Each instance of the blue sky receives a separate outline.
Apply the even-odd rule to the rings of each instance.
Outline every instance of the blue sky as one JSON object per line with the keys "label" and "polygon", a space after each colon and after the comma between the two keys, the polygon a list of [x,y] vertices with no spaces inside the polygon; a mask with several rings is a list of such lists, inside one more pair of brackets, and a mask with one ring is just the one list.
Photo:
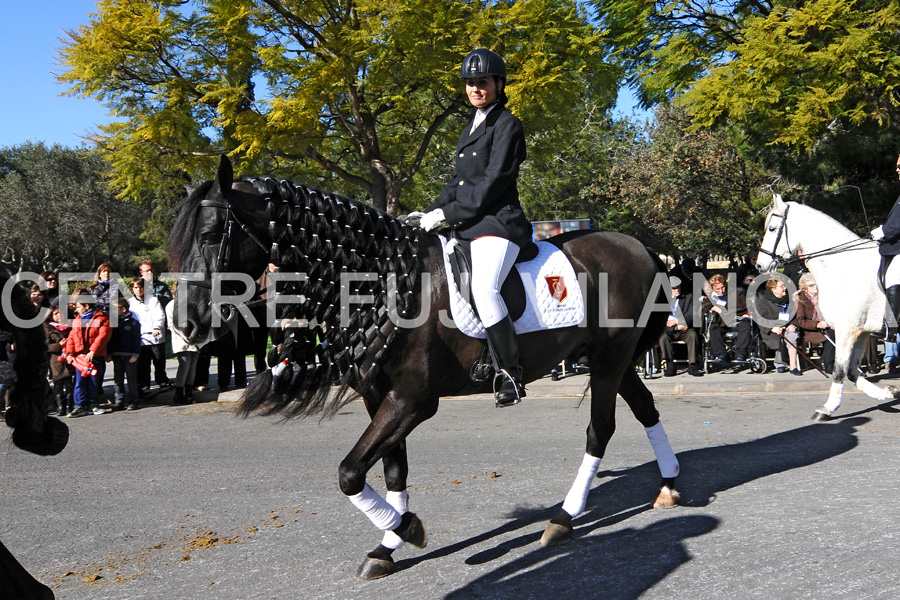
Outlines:
{"label": "blue sky", "polygon": [[95,0],[43,0],[30,2],[11,0],[4,3],[0,40],[0,79],[6,83],[0,97],[0,146],[12,146],[28,141],[54,143],[75,147],[84,142],[78,136],[96,130],[96,125],[105,123],[110,120],[104,107],[92,100],[59,96],[67,89],[56,81],[54,74],[61,71],[56,61],[61,38],[65,29],[74,29],[88,22],[88,13],[95,12]]}
{"label": "blue sky", "polygon": [[[104,124],[111,120],[103,106],[93,100],[61,95],[67,88],[57,82],[54,73],[61,72],[57,57],[64,31],[77,28],[88,23],[88,15],[96,10],[96,0],[40,0],[36,1],[10,0],[5,2],[0,39],[0,80],[5,82],[5,88],[0,95],[0,147],[18,145],[28,141],[76,147],[85,142],[80,137],[96,130],[98,124]],[[620,95],[619,112],[630,115],[633,102],[628,92]]]}

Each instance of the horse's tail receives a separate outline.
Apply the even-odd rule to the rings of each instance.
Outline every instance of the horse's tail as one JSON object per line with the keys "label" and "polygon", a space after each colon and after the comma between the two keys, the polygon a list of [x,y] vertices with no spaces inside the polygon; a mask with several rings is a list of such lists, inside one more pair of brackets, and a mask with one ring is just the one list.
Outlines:
{"label": "horse's tail", "polygon": [[[656,310],[651,313],[644,327],[635,350],[633,358],[636,361],[642,358],[647,351],[657,344],[664,330],[668,315],[667,311]],[[650,248],[645,246],[646,250],[656,266],[654,277],[659,273],[666,274],[666,266],[655,252]],[[659,287],[657,294],[653,301],[656,304],[668,305],[668,300],[666,296],[664,287]]]}
{"label": "horse's tail", "polygon": [[[42,324],[26,328],[16,325],[13,318],[31,320],[37,316],[38,310],[29,300],[20,286],[13,286],[10,311],[0,313],[0,382],[10,385],[11,390],[7,399],[9,407],[5,415],[5,424],[13,429],[12,440],[18,448],[44,456],[57,455],[68,443],[68,428],[60,421],[47,415],[47,403],[50,397],[50,390],[47,380],[50,357]],[[4,287],[8,277],[0,272],[0,287]]]}

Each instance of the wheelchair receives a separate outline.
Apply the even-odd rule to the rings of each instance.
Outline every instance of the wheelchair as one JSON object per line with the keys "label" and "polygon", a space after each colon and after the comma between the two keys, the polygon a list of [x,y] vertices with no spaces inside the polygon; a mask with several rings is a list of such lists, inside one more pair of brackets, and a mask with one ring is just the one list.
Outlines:
{"label": "wheelchair", "polygon": [[[738,334],[734,329],[724,332],[724,339],[727,357],[732,369],[747,364],[751,372],[760,374],[765,373],[768,367],[767,360],[768,347],[766,346],[759,329],[752,317],[748,316],[751,329],[751,337],[747,356],[744,363],[735,363],[736,354],[735,349],[735,342]],[[713,314],[710,310],[704,316],[704,323],[702,339],[702,349],[704,360],[704,369],[707,373],[726,369],[713,353],[709,341],[709,332]]]}

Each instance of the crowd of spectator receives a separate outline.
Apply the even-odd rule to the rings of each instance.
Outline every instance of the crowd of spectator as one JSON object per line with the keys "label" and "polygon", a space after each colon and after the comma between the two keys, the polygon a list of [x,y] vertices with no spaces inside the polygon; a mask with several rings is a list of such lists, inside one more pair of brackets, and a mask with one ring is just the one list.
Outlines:
{"label": "crowd of spectator", "polygon": [[[170,404],[188,404],[194,401],[194,391],[208,389],[211,357],[218,357],[218,392],[228,390],[234,372],[234,388],[246,387],[247,381],[245,357],[256,352],[255,365],[265,367],[267,332],[263,326],[245,335],[250,342],[240,344],[232,335],[200,348],[188,342],[173,325],[173,301],[177,288],[159,279],[151,262],[145,261],[139,265],[138,275],[126,282],[112,281],[116,269],[107,262],[99,266],[91,283],[60,296],[57,273],[46,271],[40,275],[40,280],[30,287],[30,298],[35,305],[49,309],[43,325],[50,354],[50,377],[54,398],[50,413],[72,418],[122,410],[136,410],[151,397],[161,392],[171,392]],[[167,374],[166,363],[169,347],[177,362],[177,374],[173,382]],[[108,364],[112,364],[112,394],[108,395],[104,387]],[[249,326],[242,320],[239,337]],[[60,297],[65,297],[67,302],[60,304]]]}
{"label": "crowd of spectator", "polygon": [[[218,392],[229,389],[233,375],[235,389],[247,386],[246,356],[253,355],[255,372],[264,371],[268,334],[264,327],[251,329],[245,320],[224,338],[199,347],[186,340],[173,324],[174,290],[158,278],[151,262],[140,263],[137,276],[122,285],[112,280],[116,269],[109,263],[100,264],[91,283],[61,296],[56,273],[42,272],[40,280],[29,288],[32,303],[49,309],[43,325],[51,358],[50,378],[54,396],[53,414],[72,417],[139,408],[154,392],[171,391],[172,405],[190,404],[194,399],[194,391],[209,389],[211,358],[216,356]],[[717,366],[725,368],[747,362],[753,335],[759,336],[763,348],[771,351],[776,372],[800,376],[810,367],[814,348],[819,370],[829,374],[834,366],[834,330],[820,312],[817,284],[801,260],[792,263],[781,274],[762,283],[756,280],[755,256],[751,254],[731,272],[736,276],[730,281],[721,274],[708,275],[689,257],[668,271],[671,311],[658,344],[658,358],[653,367],[669,378],[678,374],[675,343],[684,343],[688,374],[699,378]],[[874,373],[883,368],[895,371],[900,365],[896,343],[885,341],[883,359],[879,360],[874,336],[864,352],[861,368]],[[169,347],[178,364],[174,382],[167,375],[166,363]],[[103,386],[109,362],[113,370],[112,397],[106,394]],[[572,355],[572,369],[586,369],[586,357]],[[265,290],[266,271],[259,282]],[[127,285],[128,296],[120,295]],[[61,305],[60,297],[70,301]]]}
{"label": "crowd of spectator", "polygon": [[[830,375],[835,357],[834,331],[819,309],[818,289],[813,275],[808,271],[802,256],[788,265],[782,273],[761,276],[755,266],[756,254],[751,252],[743,263],[730,271],[731,281],[722,274],[708,275],[689,257],[668,271],[671,293],[670,314],[665,331],[659,339],[659,360],[654,367],[668,377],[678,374],[674,343],[682,342],[686,345],[687,374],[698,377],[717,369],[733,368],[747,363],[751,353],[751,342],[758,336],[760,359],[773,361],[776,372],[802,376],[804,370],[816,368]],[[877,372],[883,368],[894,371],[898,368],[897,345],[886,339],[884,358],[879,360],[876,337],[871,336],[860,364],[862,371]],[[698,300],[693,297],[701,290]]]}

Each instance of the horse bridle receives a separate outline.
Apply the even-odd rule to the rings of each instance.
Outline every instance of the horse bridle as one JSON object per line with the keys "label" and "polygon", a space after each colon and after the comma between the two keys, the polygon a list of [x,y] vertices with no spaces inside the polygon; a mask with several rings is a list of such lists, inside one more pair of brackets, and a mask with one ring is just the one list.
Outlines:
{"label": "horse bridle", "polygon": [[860,250],[868,247],[872,242],[872,238],[862,238],[845,242],[813,252],[806,252],[803,257],[792,256],[786,259],[776,254],[777,247],[781,239],[782,235],[787,236],[786,220],[790,206],[787,205],[783,214],[780,215],[773,213],[773,215],[782,219],[777,232],[775,243],[771,251],[760,248],[760,252],[773,258],[773,263],[770,268],[770,272],[779,266],[823,256],[831,255],[852,250]]}
{"label": "horse bridle", "polygon": [[783,213],[779,215],[774,213],[772,216],[780,217],[781,221],[778,227],[774,244],[771,251],[769,251],[761,247],[758,251],[773,258],[773,262],[769,270],[772,271],[781,263],[785,262],[785,259],[776,253],[778,246],[783,234],[786,238],[786,221],[790,207],[789,205],[786,205]]}
{"label": "horse bridle", "polygon": [[230,263],[233,225],[237,224],[243,232],[265,252],[269,253],[269,250],[253,233],[242,220],[239,219],[233,209],[231,200],[225,201],[217,200],[203,199],[200,203],[200,208],[209,208],[222,209],[226,210],[226,214],[225,225],[216,260],[215,272],[224,272],[228,270]]}
{"label": "horse bridle", "polygon": [[[227,201],[208,199],[201,199],[200,208],[212,208],[226,211],[225,223],[216,258],[213,273],[226,273],[230,265],[233,227],[235,224],[258,246],[268,254],[269,250],[236,214],[233,209],[230,197]],[[178,277],[179,283],[205,288],[212,289],[212,282],[183,277]],[[258,294],[250,300],[244,302],[239,305],[251,307],[266,301],[258,299]],[[231,324],[235,312],[229,308],[229,314],[225,316],[226,323]],[[222,287],[227,287],[230,283],[226,281]]]}

